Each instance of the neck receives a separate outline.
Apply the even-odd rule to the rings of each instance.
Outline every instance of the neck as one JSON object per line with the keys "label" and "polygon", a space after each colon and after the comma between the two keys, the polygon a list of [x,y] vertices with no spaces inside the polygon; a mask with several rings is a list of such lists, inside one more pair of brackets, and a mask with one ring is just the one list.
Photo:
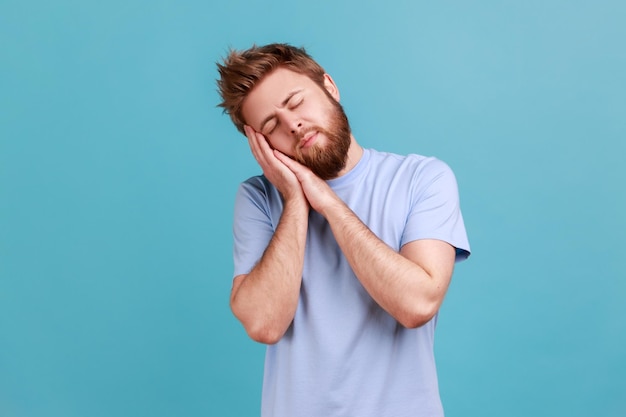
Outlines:
{"label": "neck", "polygon": [[363,154],[363,149],[356,141],[353,135],[350,136],[351,141],[350,146],[348,150],[346,165],[339,173],[337,177],[341,177],[352,169],[358,163],[361,158]]}

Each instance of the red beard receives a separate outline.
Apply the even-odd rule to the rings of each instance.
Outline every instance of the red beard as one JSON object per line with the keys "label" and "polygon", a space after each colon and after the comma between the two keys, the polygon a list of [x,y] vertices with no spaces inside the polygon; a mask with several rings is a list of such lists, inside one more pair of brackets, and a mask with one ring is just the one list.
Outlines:
{"label": "red beard", "polygon": [[341,105],[333,98],[329,96],[332,107],[329,124],[327,129],[316,126],[312,127],[301,133],[298,139],[298,144],[306,133],[313,130],[322,134],[328,139],[328,143],[323,147],[315,143],[307,149],[306,155],[299,146],[296,147],[294,159],[311,169],[317,176],[324,180],[336,178],[341,170],[345,168],[348,152],[351,142],[351,132],[347,117]]}

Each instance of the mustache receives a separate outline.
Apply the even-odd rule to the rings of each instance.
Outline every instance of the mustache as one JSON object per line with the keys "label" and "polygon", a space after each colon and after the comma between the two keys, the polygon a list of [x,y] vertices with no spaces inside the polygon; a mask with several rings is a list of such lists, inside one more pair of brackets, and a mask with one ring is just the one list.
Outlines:
{"label": "mustache", "polygon": [[300,142],[306,137],[306,135],[310,133],[315,131],[321,133],[328,134],[327,130],[319,126],[311,126],[309,127],[304,129],[299,132],[296,137],[297,141]]}

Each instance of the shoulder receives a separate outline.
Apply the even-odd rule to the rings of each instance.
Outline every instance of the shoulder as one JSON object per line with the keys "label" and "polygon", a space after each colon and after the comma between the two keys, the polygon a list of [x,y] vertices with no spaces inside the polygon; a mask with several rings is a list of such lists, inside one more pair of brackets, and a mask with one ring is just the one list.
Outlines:
{"label": "shoulder", "polygon": [[281,213],[283,206],[282,199],[279,192],[264,175],[260,175],[251,177],[241,183],[238,188],[235,199],[235,214],[238,215],[250,216],[252,212],[259,212],[268,217],[273,218]]}
{"label": "shoulder", "polygon": [[237,198],[246,197],[244,198],[261,199],[269,201],[276,198],[280,198],[280,194],[273,184],[263,175],[257,175],[249,178],[241,183],[240,184],[237,191]]}
{"label": "shoulder", "polygon": [[240,182],[239,188],[239,192],[267,193],[273,185],[269,182],[264,175],[258,175],[249,178],[241,183]]}
{"label": "shoulder", "polygon": [[369,149],[370,155],[371,166],[374,170],[385,171],[392,171],[398,174],[402,174],[406,179],[417,180],[423,180],[434,179],[441,175],[453,175],[451,168],[444,161],[432,156],[426,156],[418,154],[411,154],[403,155],[387,152],[383,152],[372,149]]}
{"label": "shoulder", "polygon": [[251,203],[257,206],[266,206],[272,194],[272,184],[262,175],[251,177],[241,183],[238,188],[236,195],[236,208]]}

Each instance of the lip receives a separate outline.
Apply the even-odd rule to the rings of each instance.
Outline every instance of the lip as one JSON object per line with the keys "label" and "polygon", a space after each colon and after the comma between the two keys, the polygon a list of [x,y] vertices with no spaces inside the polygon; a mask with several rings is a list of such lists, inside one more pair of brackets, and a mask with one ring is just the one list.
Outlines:
{"label": "lip", "polygon": [[304,136],[300,142],[300,147],[302,148],[306,148],[310,147],[314,143],[317,138],[318,133],[317,131],[313,131],[313,132],[308,133]]}

